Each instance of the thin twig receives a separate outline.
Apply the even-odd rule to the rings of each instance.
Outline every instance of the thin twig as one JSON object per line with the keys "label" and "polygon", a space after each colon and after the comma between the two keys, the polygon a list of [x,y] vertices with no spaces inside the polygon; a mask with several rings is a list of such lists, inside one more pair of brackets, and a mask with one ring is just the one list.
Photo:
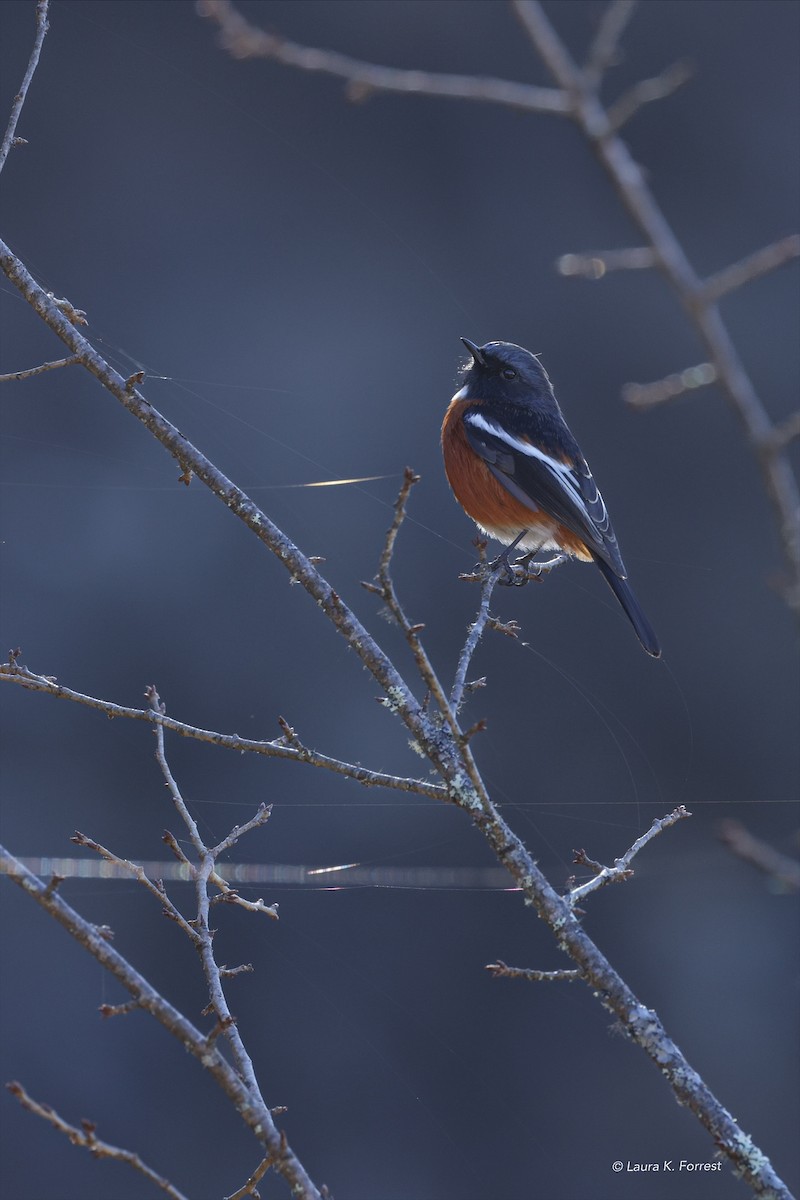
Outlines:
{"label": "thin twig", "polygon": [[[174,838],[170,843],[190,866],[196,882],[199,878],[199,871],[208,858],[212,864],[206,880],[219,888],[221,894],[218,899],[227,903],[235,904],[251,912],[264,913],[273,919],[278,920],[277,906],[266,905],[262,899],[251,901],[240,896],[216,870],[215,863],[218,856],[234,845],[246,833],[265,824],[271,815],[272,807],[262,804],[253,818],[242,826],[235,826],[231,833],[213,849],[206,847],[200,835],[198,827],[190,813],[166,758],[162,720],[165,715],[165,707],[155,688],[152,684],[146,693],[151,703],[157,741],[156,758],[176,808],[188,831],[191,840],[201,862],[201,868],[191,865]],[[194,928],[195,942],[202,951],[202,943],[195,924]]]}
{"label": "thin twig", "polygon": [[[239,1075],[261,1106],[264,1102],[253,1065],[228,1004],[223,985],[223,970],[216,962],[213,945],[213,933],[209,925],[210,906],[209,885],[216,876],[217,857],[235,844],[241,836],[264,824],[271,814],[271,809],[262,804],[253,818],[243,826],[237,826],[214,849],[206,846],[171,770],[166,756],[163,726],[156,724],[157,746],[156,757],[176,808],[186,827],[199,860],[194,872],[197,901],[197,916],[193,924],[195,943],[201,958],[211,1001],[209,1008],[216,1013],[220,1023],[219,1028],[230,1044]],[[226,888],[221,898],[259,912],[267,911],[277,919],[275,909],[269,910],[261,900],[255,902],[243,901],[232,889]],[[151,684],[146,693],[156,721],[165,714],[165,707],[155,687]]]}
{"label": "thin twig", "polygon": [[369,585],[368,590],[376,590],[386,604],[387,610],[402,631],[411,650],[421,679],[429,693],[435,700],[445,719],[452,719],[444,691],[419,635],[423,627],[412,623],[405,613],[399,600],[391,574],[391,567],[396,540],[405,516],[410,491],[419,478],[408,466],[404,472],[403,482],[395,504],[393,520],[387,531],[376,577],[377,585]]}
{"label": "thin twig", "polygon": [[144,1176],[173,1200],[186,1200],[185,1195],[165,1178],[146,1165],[138,1154],[104,1142],[95,1136],[96,1124],[83,1118],[80,1129],[66,1121],[50,1106],[34,1100],[19,1082],[14,1081],[6,1084],[7,1090],[18,1100],[22,1107],[43,1119],[59,1132],[65,1135],[72,1145],[87,1149],[96,1159],[106,1158],[126,1163]]}
{"label": "thin twig", "polygon": [[703,296],[707,303],[716,303],[720,298],[800,257],[800,234],[793,234],[757,251],[706,279],[702,286]]}
{"label": "thin twig", "polygon": [[594,877],[582,885],[572,888],[566,898],[572,909],[589,894],[611,883],[626,881],[633,873],[630,864],[635,855],[655,837],[679,821],[693,815],[681,804],[672,812],[661,818],[655,819],[648,831],[638,838],[628,850],[609,867],[604,867],[587,857],[585,851],[576,851],[574,862],[588,866],[594,873]]}
{"label": "thin twig", "polygon": [[469,628],[467,638],[460,654],[449,700],[450,708],[457,715],[463,702],[470,663],[490,618],[489,607],[493,591],[499,579],[502,567],[486,574],[481,587],[480,603],[476,619]]}
{"label": "thin twig", "polygon": [[248,900],[243,897],[233,888],[228,885],[216,871],[212,871],[208,882],[220,888],[220,895],[214,898],[210,903],[225,903],[232,904],[254,913],[259,914],[263,913],[272,919],[278,920],[277,904],[268,905],[260,898],[254,901]]}
{"label": "thin twig", "polygon": [[253,25],[242,16],[229,0],[198,0],[197,11],[201,16],[214,20],[219,27],[221,46],[234,58],[263,58],[306,71],[330,75],[346,81],[348,98],[360,102],[376,92],[387,92],[426,95],[495,103],[529,112],[550,113],[566,113],[566,97],[557,89],[538,87],[497,78],[438,73],[394,68],[362,61],[330,50],[299,45]]}
{"label": "thin twig", "polygon": [[606,251],[589,252],[580,254],[570,253],[561,256],[556,263],[556,270],[563,276],[578,276],[595,281],[604,277],[607,273],[619,270],[629,270],[652,269],[658,265],[658,259],[652,247],[643,246]]}
{"label": "thin twig", "polygon": [[[188,809],[170,769],[165,755],[163,719],[165,715],[165,707],[153,684],[145,691],[151,705],[151,715],[156,724],[157,749],[156,757],[177,810],[188,830],[190,837],[199,857],[204,860],[206,855],[210,855],[213,863],[221,853],[233,846],[246,833],[264,824],[271,814],[271,807],[263,804],[259,808],[253,818],[242,826],[235,826],[229,835],[210,852],[203,842],[197,826]],[[261,898],[255,901],[245,900],[213,867],[208,880],[222,892],[218,900],[237,905],[252,912],[264,913],[277,920],[277,906],[267,906]],[[170,836],[170,844],[192,871],[197,880],[197,869],[190,864],[174,839]]]}
{"label": "thin twig", "polygon": [[18,381],[37,376],[46,372],[71,365],[75,365],[79,363],[78,357],[73,355],[68,357],[53,361],[44,363],[38,366],[20,371],[4,374],[0,374],[0,383]]}
{"label": "thin twig", "polygon": [[199,831],[197,824],[189,812],[176,781],[172,774],[165,755],[164,734],[163,726],[160,722],[160,717],[164,715],[162,709],[162,703],[154,686],[148,689],[148,697],[153,705],[153,715],[156,737],[156,758],[176,809],[187,829],[189,836],[198,856],[202,857],[208,852]]}
{"label": "thin twig", "polygon": [[730,849],[733,854],[757,868],[781,891],[792,892],[800,890],[800,862],[788,857],[753,835],[738,821],[730,819],[721,822],[718,834],[720,841]]}
{"label": "thin twig", "polygon": [[272,1156],[266,1156],[252,1173],[248,1179],[237,1191],[224,1199],[227,1200],[245,1200],[249,1196],[254,1197],[258,1196],[257,1185],[272,1165]]}
{"label": "thin twig", "polygon": [[705,288],[649,188],[642,171],[624,141],[616,135],[612,121],[593,90],[587,88],[583,76],[537,0],[512,0],[514,9],[557,85],[569,95],[572,117],[596,153],[634,224],[657,255],[660,270],[668,279],[699,334],[719,380],[744,429],[745,436],[757,458],[768,495],[774,509],[789,577],[782,589],[787,606],[800,618],[800,489],[785,455],[762,452],[769,443],[772,430],[771,420],[746,371],[715,304],[709,301]]}
{"label": "thin twig", "polygon": [[250,1093],[264,1103],[253,1065],[228,1004],[222,981],[222,972],[215,959],[213,948],[213,934],[209,925],[210,901],[208,890],[209,879],[214,870],[215,862],[213,852],[204,851],[196,875],[196,893],[198,907],[196,925],[199,938],[199,950],[212,1007],[223,1026],[225,1036],[230,1044],[237,1070]]}
{"label": "thin twig", "polygon": [[254,1094],[231,1065],[213,1047],[209,1049],[207,1037],[157,992],[148,981],[109,944],[101,929],[85,920],[57,894],[48,895],[46,885],[0,845],[0,867],[9,878],[53,917],[120,982],[141,1007],[157,1019],[200,1063],[214,1079],[267,1152],[275,1156],[275,1168],[287,1181],[301,1200],[321,1200],[320,1193],[276,1126],[271,1113],[258,1092]]}
{"label": "thin twig", "polygon": [[611,132],[616,133],[645,105],[668,97],[690,79],[693,73],[693,66],[686,62],[676,62],[655,77],[640,81],[624,94],[608,108],[607,117]]}
{"label": "thin twig", "polygon": [[712,363],[703,362],[653,382],[644,384],[632,383],[626,384],[622,390],[622,397],[625,403],[642,410],[652,408],[683,395],[698,388],[708,386],[716,381],[718,377],[716,369]]}
{"label": "thin twig", "polygon": [[608,68],[615,65],[621,57],[620,45],[621,39],[626,27],[631,20],[636,4],[636,0],[611,0],[603,12],[594,38],[591,44],[583,74],[586,85],[594,90],[598,89]]}
{"label": "thin twig", "polygon": [[197,944],[197,933],[168,897],[163,886],[150,879],[142,867],[126,859],[121,858],[97,842],[78,831],[69,839],[78,845],[97,853],[106,861],[129,873],[157,899],[170,919],[176,922],[193,943]]}
{"label": "thin twig", "polygon": [[[277,757],[318,767],[348,777],[366,787],[382,787],[441,799],[446,795],[444,787],[423,780],[394,776],[366,768],[321,754],[306,747],[298,740],[289,747],[283,738],[271,741],[257,741],[201,728],[179,721],[165,714],[160,717],[162,727],[183,736],[237,751],[254,753],[269,757]],[[0,681],[16,683],[27,690],[36,691],[81,704],[105,713],[110,718],[120,718],[153,723],[153,710],[131,708],[81,693],[60,684],[52,677],[36,674],[18,663],[13,656],[10,661],[0,665]]]}
{"label": "thin twig", "polygon": [[490,804],[488,794],[468,744],[470,738],[459,726],[457,712],[453,709],[419,636],[422,626],[410,622],[398,598],[390,570],[396,539],[404,518],[407,501],[412,487],[419,478],[407,467],[404,473],[404,481],[395,504],[394,517],[386,536],[385,543],[379,562],[376,585],[369,585],[368,590],[376,590],[385,602],[388,610],[403,632],[411,650],[420,676],[430,696],[435,700],[441,716],[450,730],[455,745],[461,748],[461,765],[466,769],[469,780],[482,806],[488,808]]}
{"label": "thin twig", "polygon": [[501,959],[493,963],[487,964],[486,969],[495,978],[523,979],[533,982],[574,982],[583,978],[582,973],[577,969],[542,970],[512,967],[507,965]]}
{"label": "thin twig", "polygon": [[272,814],[272,806],[262,803],[253,817],[241,826],[235,826],[232,830],[211,852],[215,860],[222,854],[233,847],[239,839],[252,830],[263,826]]}
{"label": "thin twig", "polygon": [[33,47],[19,92],[15,95],[8,124],[0,146],[0,170],[1,172],[12,146],[23,139],[15,139],[16,128],[29,87],[38,64],[43,42],[49,27],[48,20],[49,0],[37,0],[36,11],[36,33]]}

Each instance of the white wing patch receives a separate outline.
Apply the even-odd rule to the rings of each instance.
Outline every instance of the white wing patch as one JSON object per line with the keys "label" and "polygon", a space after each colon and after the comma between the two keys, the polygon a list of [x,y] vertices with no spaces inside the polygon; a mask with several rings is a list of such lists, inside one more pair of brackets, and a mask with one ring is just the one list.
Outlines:
{"label": "white wing patch", "polygon": [[[570,494],[590,522],[597,524],[593,519],[586,505],[586,501],[580,490],[572,467],[551,457],[537,447],[512,435],[500,425],[486,419],[478,412],[472,411],[465,414],[464,420],[474,427],[499,439],[515,451],[540,460]],[[603,515],[608,519],[603,505]],[[602,502],[598,491],[597,496]]]}

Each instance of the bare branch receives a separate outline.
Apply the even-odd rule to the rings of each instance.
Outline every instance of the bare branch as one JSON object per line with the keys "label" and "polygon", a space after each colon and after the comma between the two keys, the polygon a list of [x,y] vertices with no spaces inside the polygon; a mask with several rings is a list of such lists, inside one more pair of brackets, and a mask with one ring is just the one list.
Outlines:
{"label": "bare branch", "polygon": [[214,870],[209,877],[209,882],[220,888],[220,895],[214,898],[211,903],[226,903],[233,904],[254,913],[262,913],[276,920],[278,919],[277,904],[268,905],[260,898],[254,901],[246,900],[220,876]]}
{"label": "bare branch", "polygon": [[609,108],[607,113],[610,130],[616,133],[646,104],[668,97],[686,82],[693,74],[693,66],[686,62],[677,62],[667,68],[657,76],[641,81],[624,94]]}
{"label": "bare branch", "polygon": [[256,1189],[258,1184],[272,1164],[272,1160],[271,1156],[266,1156],[256,1168],[245,1183],[225,1200],[246,1200],[247,1196],[257,1197],[258,1193]]}
{"label": "bare branch", "polygon": [[214,20],[219,25],[221,46],[234,58],[263,58],[306,71],[323,73],[347,81],[347,98],[360,102],[376,92],[389,92],[437,96],[465,100],[496,103],[524,111],[546,113],[566,113],[566,98],[559,90],[518,83],[496,78],[448,74],[394,68],[365,62],[333,51],[300,45],[272,34],[251,24],[234,7],[230,0],[198,0],[197,9],[201,16]]}
{"label": "bare branch", "polygon": [[652,247],[634,247],[621,249],[578,254],[572,253],[563,255],[557,260],[556,269],[562,276],[578,276],[592,280],[598,280],[610,272],[620,270],[652,269],[658,265],[658,259]]}
{"label": "bare branch", "polygon": [[671,284],[705,345],[709,360],[757,458],[768,495],[776,515],[783,552],[790,576],[782,590],[788,606],[800,618],[800,489],[788,463],[782,454],[763,454],[773,428],[770,418],[748,375],[715,304],[709,302],[704,285],[692,267],[682,247],[648,187],[642,171],[625,143],[615,134],[614,124],[553,28],[538,0],[512,0],[516,13],[557,84],[569,96],[571,115],[593,148],[634,224],[657,256],[659,268]]}
{"label": "bare branch", "polygon": [[377,584],[365,585],[368,590],[376,592],[383,600],[390,615],[402,631],[410,648],[421,679],[428,692],[436,702],[443,717],[447,720],[454,732],[458,732],[446,695],[428,655],[419,636],[424,626],[412,623],[405,613],[399,600],[391,574],[391,565],[397,537],[404,518],[410,491],[419,478],[408,466],[404,473],[404,479],[394,507],[394,517],[387,532],[376,578]]}
{"label": "bare branch", "polygon": [[21,371],[4,374],[0,374],[0,383],[18,381],[37,376],[46,372],[63,367],[78,364],[80,360],[75,356],[70,356],[55,361],[47,362],[36,367],[26,369]]}
{"label": "bare branch", "polygon": [[[412,652],[418,671],[430,697],[434,699],[439,709],[440,716],[446,723],[452,736],[454,746],[459,748],[460,769],[465,769],[472,788],[481,805],[487,808],[491,806],[486,789],[468,745],[469,736],[460,729],[456,712],[450,704],[435,670],[419,637],[422,626],[411,624],[404,611],[397,596],[390,570],[395,542],[405,514],[405,509],[410,489],[419,477],[406,467],[403,483],[395,505],[394,519],[387,533],[384,549],[380,558],[377,585],[368,585],[368,590],[375,590],[384,600],[388,610],[403,632]],[[430,753],[431,744],[428,740],[428,756],[434,763],[437,756]],[[460,793],[460,784],[456,791],[456,803]]]}
{"label": "bare branch", "polygon": [[754,280],[763,276],[800,257],[800,234],[793,234],[757,251],[706,279],[702,287],[703,297],[707,303],[715,303],[722,297]]}
{"label": "bare branch", "polygon": [[37,0],[36,11],[36,33],[33,47],[20,89],[14,98],[8,124],[0,146],[0,172],[2,170],[12,145],[20,143],[24,140],[15,138],[16,129],[29,87],[38,64],[44,39],[49,28],[48,19],[49,0]]}
{"label": "bare branch", "polygon": [[[490,571],[497,571],[498,578],[497,582],[503,586],[517,587],[525,585],[530,582],[538,582],[556,568],[569,561],[570,555],[563,553],[558,553],[550,559],[539,562],[531,561],[534,557],[530,553],[522,556],[512,563],[507,563],[502,557],[489,566]],[[480,565],[475,571],[459,574],[459,579],[464,582],[476,582],[483,583],[486,577],[486,568]],[[499,624],[494,623],[494,628],[499,628]],[[517,624],[512,621],[509,626]],[[489,623],[493,624],[492,618]]]}
{"label": "bare branch", "polygon": [[597,31],[590,48],[583,74],[586,86],[595,90],[599,88],[606,70],[617,63],[621,56],[619,45],[625,29],[632,17],[636,4],[636,0],[611,0],[604,12],[599,23]]}
{"label": "bare branch", "polygon": [[738,857],[754,866],[771,880],[779,891],[790,892],[800,891],[800,863],[779,852],[753,835],[738,821],[730,819],[721,822],[718,834],[720,840]]}
{"label": "bare branch", "polygon": [[[418,794],[440,799],[446,795],[444,787],[423,780],[400,777],[374,771],[312,751],[298,740],[288,746],[283,738],[272,741],[258,741],[199,728],[162,714],[159,720],[163,728],[187,737],[241,752],[248,752],[300,762],[346,776],[367,787],[374,786]],[[80,693],[58,683],[54,678],[34,673],[16,661],[16,656],[12,655],[10,661],[0,665],[0,681],[16,683],[27,690],[36,691],[81,704],[105,713],[110,718],[132,719],[153,724],[152,710],[131,708]]]}
{"label": "bare branch", "polygon": [[654,820],[649,830],[634,842],[624,855],[617,859],[612,867],[604,867],[588,858],[583,850],[575,852],[575,862],[589,867],[594,873],[594,878],[583,884],[570,890],[567,896],[567,901],[572,908],[589,894],[610,883],[625,881],[633,874],[630,864],[635,855],[655,837],[679,821],[693,815],[681,804],[674,811],[662,818]]}
{"label": "bare branch", "polygon": [[625,385],[622,392],[623,400],[634,408],[645,409],[651,408],[683,395],[688,391],[709,385],[715,382],[718,378],[716,369],[712,363],[704,362],[654,382],[645,384],[630,383]]}
{"label": "bare branch", "polygon": [[460,655],[450,696],[449,704],[454,713],[458,713],[464,701],[467,675],[471,661],[490,618],[489,609],[492,594],[500,575],[500,569],[485,574],[482,584],[479,610],[475,620],[468,630],[468,636]]}
{"label": "bare branch", "polygon": [[196,924],[199,940],[199,950],[211,1001],[210,1007],[216,1014],[222,1024],[224,1034],[230,1045],[238,1073],[250,1093],[264,1103],[253,1065],[237,1027],[235,1019],[229,1008],[222,981],[222,972],[215,959],[213,949],[213,933],[209,926],[210,899],[208,893],[208,884],[214,869],[214,858],[212,852],[201,853],[201,861],[196,873],[196,889],[198,912]]}
{"label": "bare branch", "polygon": [[[465,810],[526,898],[557,935],[559,946],[572,958],[603,1005],[618,1018],[634,1041],[648,1054],[668,1081],[677,1099],[691,1109],[747,1181],[782,1198],[789,1194],[764,1155],[742,1131],[666,1033],[656,1014],[642,1005],[580,925],[569,904],[550,885],[529,852],[492,803],[467,744],[451,729],[431,720],[389,658],[314,565],[256,505],[167,421],[135,388],[130,389],[32,277],[21,261],[0,241],[0,266],[48,325],[99,380],[175,457],[184,472],[188,469],[218,497],[284,565],[293,579],[300,583],[383,689],[385,706],[398,716],[440,777],[448,798]],[[275,1169],[291,1181],[297,1196],[320,1195],[293,1154],[286,1147],[259,1095],[248,1086],[247,1062],[234,1050],[243,1079],[238,1081],[244,1094],[249,1125],[251,1113],[266,1151],[277,1154]],[[197,875],[199,916],[204,916],[202,894],[213,869],[213,860],[206,854]],[[220,1019],[227,1019],[227,1007],[210,983],[215,1010]],[[46,907],[58,903],[57,894],[46,904],[27,882],[19,883]],[[152,719],[162,731],[165,718],[156,713]],[[233,1047],[233,1026],[226,1031]],[[210,960],[206,977],[213,978]],[[103,941],[95,930],[93,940]]]}
{"label": "bare branch", "polygon": [[272,1114],[258,1091],[254,1091],[214,1048],[209,1049],[206,1037],[162,996],[109,943],[100,928],[89,923],[56,894],[47,895],[47,887],[2,847],[0,847],[0,870],[53,917],[121,983],[139,1005],[153,1016],[195,1057],[223,1091],[257,1139],[274,1158],[274,1166],[302,1200],[320,1200],[320,1193],[276,1126]]}
{"label": "bare branch", "polygon": [[186,1200],[185,1196],[173,1184],[146,1165],[137,1153],[103,1142],[95,1136],[96,1124],[85,1119],[81,1121],[81,1130],[64,1120],[52,1107],[34,1100],[19,1082],[6,1083],[6,1088],[20,1103],[22,1107],[42,1118],[60,1133],[64,1134],[73,1145],[87,1149],[96,1159],[107,1158],[126,1163],[145,1177],[173,1200]]}
{"label": "bare branch", "polygon": [[486,969],[495,978],[523,979],[533,982],[572,982],[582,979],[583,975],[579,970],[571,969],[552,970],[548,971],[525,968],[510,967],[501,960],[495,962],[487,965]]}
{"label": "bare branch", "polygon": [[77,830],[70,840],[76,844],[96,852],[105,860],[130,874],[149,891],[161,904],[165,913],[180,926],[193,943],[197,944],[197,936],[195,931],[167,896],[165,888],[149,878],[142,867],[126,859],[122,859],[92,839]]}
{"label": "bare branch", "polygon": [[[208,853],[207,849],[200,835],[196,822],[189,812],[178,786],[171,772],[165,754],[163,726],[158,722],[158,718],[161,714],[154,708],[154,715],[156,723],[156,737],[157,743],[156,758],[177,811],[186,826],[190,838],[198,856],[202,857]],[[152,693],[157,704],[159,703],[157,694],[154,687]]]}
{"label": "bare branch", "polygon": [[215,860],[222,854],[233,847],[239,839],[252,830],[265,824],[272,814],[272,806],[262,803],[253,818],[241,826],[235,826],[229,835],[210,851]]}

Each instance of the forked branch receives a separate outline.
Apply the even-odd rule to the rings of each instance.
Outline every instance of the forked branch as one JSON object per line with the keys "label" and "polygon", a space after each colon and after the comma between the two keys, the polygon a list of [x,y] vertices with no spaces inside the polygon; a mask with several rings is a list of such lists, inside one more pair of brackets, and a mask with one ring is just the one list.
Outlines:
{"label": "forked branch", "polygon": [[138,1154],[106,1142],[97,1137],[95,1123],[86,1119],[82,1119],[80,1129],[66,1121],[50,1106],[37,1101],[31,1097],[20,1083],[14,1081],[6,1084],[7,1090],[18,1100],[21,1106],[44,1120],[60,1133],[64,1134],[73,1145],[86,1149],[95,1159],[108,1159],[122,1162],[134,1169],[173,1200],[187,1200],[183,1193],[165,1178],[144,1163]]}

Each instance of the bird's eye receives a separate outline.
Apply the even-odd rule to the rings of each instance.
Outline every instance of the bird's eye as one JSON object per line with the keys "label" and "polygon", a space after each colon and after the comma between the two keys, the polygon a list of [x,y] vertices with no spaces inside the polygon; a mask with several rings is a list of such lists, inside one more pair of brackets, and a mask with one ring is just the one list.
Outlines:
{"label": "bird's eye", "polygon": [[507,380],[511,380],[517,378],[517,372],[510,368],[506,368],[502,370],[502,376]]}

